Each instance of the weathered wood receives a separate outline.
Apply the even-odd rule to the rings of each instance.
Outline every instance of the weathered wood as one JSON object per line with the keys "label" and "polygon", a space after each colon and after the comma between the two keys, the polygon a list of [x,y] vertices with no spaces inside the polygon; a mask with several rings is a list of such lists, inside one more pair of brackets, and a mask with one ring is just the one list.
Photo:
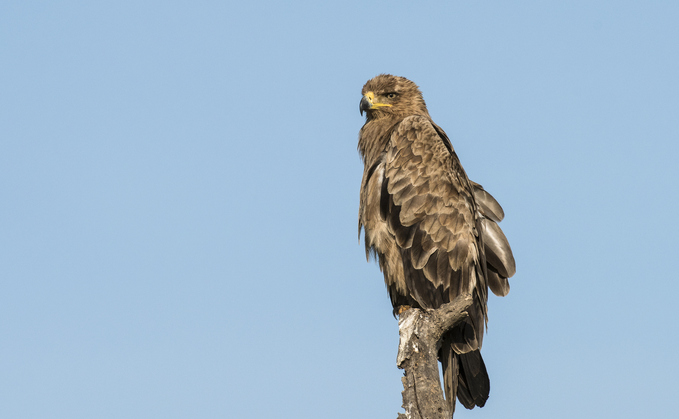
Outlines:
{"label": "weathered wood", "polygon": [[404,376],[402,380],[404,386],[403,397],[403,406],[405,414],[400,413],[397,419],[449,419],[453,416],[444,397],[439,375],[437,355],[442,335],[468,316],[466,311],[472,302],[472,297],[468,295],[463,295],[458,297],[453,301],[435,310],[409,309],[399,316],[399,333],[400,337],[397,364],[399,368],[404,370]]}

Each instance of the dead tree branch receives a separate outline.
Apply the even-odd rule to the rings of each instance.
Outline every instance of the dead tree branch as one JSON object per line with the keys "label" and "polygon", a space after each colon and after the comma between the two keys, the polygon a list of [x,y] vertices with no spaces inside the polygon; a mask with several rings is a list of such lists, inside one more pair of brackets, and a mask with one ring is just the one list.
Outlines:
{"label": "dead tree branch", "polygon": [[463,295],[435,310],[409,309],[399,316],[399,333],[400,337],[397,366],[405,371],[402,379],[404,387],[402,394],[405,414],[399,414],[397,419],[450,419],[452,414],[444,397],[439,375],[437,354],[442,335],[464,319],[467,315],[466,309],[471,305],[473,298],[469,295]]}

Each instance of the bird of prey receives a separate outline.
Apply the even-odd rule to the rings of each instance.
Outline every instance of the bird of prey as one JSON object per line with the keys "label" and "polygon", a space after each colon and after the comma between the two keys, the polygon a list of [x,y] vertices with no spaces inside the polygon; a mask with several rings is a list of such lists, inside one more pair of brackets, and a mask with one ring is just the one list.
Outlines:
{"label": "bird of prey", "polygon": [[462,294],[472,294],[473,302],[466,320],[444,335],[439,355],[443,371],[445,396],[453,412],[456,398],[468,409],[484,406],[490,392],[490,382],[480,351],[487,320],[488,287],[498,296],[505,296],[509,291],[508,278],[515,274],[515,263],[509,243],[497,223],[503,219],[504,213],[497,201],[480,185],[469,180],[445,132],[432,121],[418,86],[406,78],[383,74],[368,81],[363,87],[360,111],[368,116],[359,134],[358,149],[365,165],[360,192],[359,235],[363,227],[367,260],[372,256],[377,258],[396,316],[409,307],[435,309]]}

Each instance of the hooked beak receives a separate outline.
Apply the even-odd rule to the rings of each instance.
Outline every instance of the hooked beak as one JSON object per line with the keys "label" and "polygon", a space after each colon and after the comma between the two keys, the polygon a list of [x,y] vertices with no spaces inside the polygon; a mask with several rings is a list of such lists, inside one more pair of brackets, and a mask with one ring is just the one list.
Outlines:
{"label": "hooked beak", "polygon": [[359,105],[359,110],[362,117],[364,111],[371,109],[372,105],[372,101],[368,96],[367,94],[362,97],[362,98]]}
{"label": "hooked beak", "polygon": [[393,106],[390,104],[375,102],[375,96],[373,92],[369,91],[362,97],[359,107],[359,109],[362,116],[364,111],[377,109],[383,107],[389,107]]}

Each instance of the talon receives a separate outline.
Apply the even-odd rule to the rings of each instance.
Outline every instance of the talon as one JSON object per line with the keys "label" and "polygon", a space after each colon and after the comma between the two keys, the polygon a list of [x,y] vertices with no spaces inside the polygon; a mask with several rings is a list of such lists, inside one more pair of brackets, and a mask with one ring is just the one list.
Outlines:
{"label": "talon", "polygon": [[395,316],[399,316],[412,307],[407,305],[403,305],[396,307],[394,310],[394,314]]}

